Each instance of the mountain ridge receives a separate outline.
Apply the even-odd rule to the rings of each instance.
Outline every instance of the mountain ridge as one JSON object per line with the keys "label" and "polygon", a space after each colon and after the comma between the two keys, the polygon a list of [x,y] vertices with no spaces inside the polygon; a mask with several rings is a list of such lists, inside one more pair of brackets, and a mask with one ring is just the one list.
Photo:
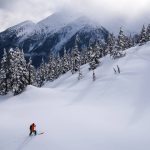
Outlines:
{"label": "mountain ridge", "polygon": [[[81,41],[79,44],[80,48],[84,47],[88,47],[90,41],[91,43],[96,41],[94,40],[97,40],[103,43],[106,42],[107,37],[109,32],[103,27],[98,23],[85,16],[83,16],[77,17],[70,14],[64,16],[60,13],[56,13],[44,19],[36,24],[31,21],[25,21],[19,24],[9,28],[4,31],[0,33],[0,56],[1,56],[3,52],[2,52],[4,48],[8,49],[13,48],[19,47],[19,48],[24,50],[25,54],[29,56],[29,55],[34,56],[33,59],[33,64],[37,64],[40,59],[41,61],[41,57],[47,57],[47,55],[51,52],[55,54],[58,53],[62,54],[63,53],[63,49],[65,46],[67,50],[71,50],[73,48],[75,39],[75,35],[77,35],[78,34],[81,39]],[[37,57],[38,54],[38,59]]]}

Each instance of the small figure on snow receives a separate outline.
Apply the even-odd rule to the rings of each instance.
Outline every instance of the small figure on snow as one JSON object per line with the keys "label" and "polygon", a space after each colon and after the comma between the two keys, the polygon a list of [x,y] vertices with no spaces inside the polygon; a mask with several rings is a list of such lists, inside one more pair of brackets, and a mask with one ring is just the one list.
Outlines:
{"label": "small figure on snow", "polygon": [[34,135],[37,135],[37,131],[35,130],[36,126],[33,122],[30,126],[30,132],[29,136],[33,135],[31,134],[34,133]]}

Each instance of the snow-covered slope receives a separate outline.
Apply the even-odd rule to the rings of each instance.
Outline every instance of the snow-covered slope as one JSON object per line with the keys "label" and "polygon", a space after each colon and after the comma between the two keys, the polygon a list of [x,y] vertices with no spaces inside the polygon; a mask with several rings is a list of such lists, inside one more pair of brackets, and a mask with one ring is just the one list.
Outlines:
{"label": "snow-covered slope", "polygon": [[[57,80],[51,83],[47,83],[43,88],[37,88],[30,86],[27,89],[23,94],[13,97],[11,95],[4,97],[0,97],[0,150],[79,150],[144,150],[149,150],[150,146],[149,142],[150,136],[150,122],[149,118],[150,114],[150,99],[149,101],[150,93],[149,91],[150,87],[150,43],[143,46],[129,49],[128,48],[126,57],[116,60],[112,60],[107,56],[101,60],[101,65],[96,70],[96,81],[92,82],[92,72],[88,70],[88,65],[82,66],[83,79],[79,81],[77,80],[78,74],[73,75],[69,72],[61,77]],[[32,122],[36,123],[38,133],[43,131],[46,133],[35,137],[28,137],[29,130],[29,126]],[[114,74],[113,69],[118,64],[121,70],[121,74]]]}

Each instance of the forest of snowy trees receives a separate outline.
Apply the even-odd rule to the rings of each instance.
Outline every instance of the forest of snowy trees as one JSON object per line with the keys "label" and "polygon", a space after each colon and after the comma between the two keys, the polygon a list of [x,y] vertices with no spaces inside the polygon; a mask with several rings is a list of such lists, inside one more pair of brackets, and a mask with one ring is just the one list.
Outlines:
{"label": "forest of snowy trees", "polygon": [[94,71],[100,63],[100,59],[108,54],[109,54],[112,59],[116,59],[122,57],[126,54],[124,50],[134,46],[138,44],[141,45],[145,44],[148,41],[150,41],[150,24],[147,28],[143,26],[140,34],[132,36],[126,36],[121,28],[117,37],[116,38],[113,34],[109,34],[106,44],[102,46],[97,40],[94,44],[88,44],[90,45],[82,50],[78,48],[78,44],[80,40],[77,34],[76,39],[74,44],[74,48],[69,52],[64,48],[64,53],[62,57],[58,55],[50,54],[47,62],[45,62],[43,58],[41,64],[37,69],[32,65],[32,61],[31,57],[28,61],[25,58],[23,50],[18,49],[20,48],[12,49],[12,48],[8,51],[4,50],[3,56],[1,60],[0,69],[0,95],[5,95],[9,92],[11,92],[15,95],[17,95],[24,91],[27,85],[33,85],[39,87],[43,86],[45,82],[49,81],[53,81],[63,74],[71,70],[72,74],[79,72],[79,81],[82,77],[82,73],[79,67],[84,64],[89,64],[89,70],[93,70],[93,80],[95,80],[95,75]]}

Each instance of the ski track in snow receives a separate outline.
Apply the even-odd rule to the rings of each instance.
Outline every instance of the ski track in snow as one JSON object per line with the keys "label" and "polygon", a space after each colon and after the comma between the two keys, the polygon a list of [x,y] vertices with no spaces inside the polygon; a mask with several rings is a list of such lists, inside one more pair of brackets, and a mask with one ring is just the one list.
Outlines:
{"label": "ski track in snow", "polygon": [[[28,86],[25,92],[20,95],[14,97],[10,94],[6,96],[0,96],[0,150],[144,150],[150,150],[150,119],[149,121],[150,112],[150,43],[145,44],[147,45],[138,46],[128,49],[126,57],[115,60],[111,60],[109,56],[107,56],[101,60],[101,65],[95,70],[96,76],[96,81],[92,82],[92,71],[88,70],[89,65],[82,65],[81,70],[84,78],[78,81],[78,73],[72,75],[70,71],[55,81],[46,83],[44,87],[38,88],[32,86]],[[33,121],[36,124],[38,133],[45,131],[45,134],[33,137],[28,137],[29,131],[29,126]],[[118,64],[121,70],[121,74],[114,74],[113,67],[116,67]]]}

